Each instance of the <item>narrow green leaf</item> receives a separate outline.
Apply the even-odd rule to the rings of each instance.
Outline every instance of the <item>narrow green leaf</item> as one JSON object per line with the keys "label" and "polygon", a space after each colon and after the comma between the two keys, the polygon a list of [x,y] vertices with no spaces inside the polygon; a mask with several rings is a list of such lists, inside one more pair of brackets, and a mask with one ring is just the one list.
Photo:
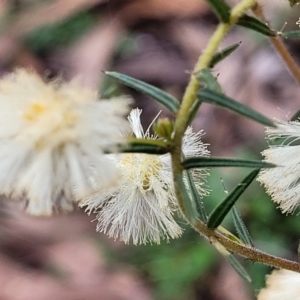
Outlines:
{"label": "narrow green leaf", "polygon": [[243,279],[250,283],[252,281],[250,276],[244,268],[239,262],[233,255],[227,255],[229,256],[224,256],[231,265]]}
{"label": "narrow green leaf", "polygon": [[209,68],[212,68],[218,63],[227,57],[233,52],[240,46],[241,42],[234,44],[215,54],[212,58],[209,65]]}
{"label": "narrow green leaf", "polygon": [[163,105],[167,108],[172,112],[175,113],[178,111],[180,104],[178,100],[176,98],[160,89],[144,82],[123,74],[116,72],[106,72],[104,73],[118,80],[127,86],[128,86],[154,99]]}
{"label": "narrow green leaf", "polygon": [[238,211],[234,205],[232,208],[232,210],[233,222],[236,230],[239,237],[243,242],[245,244],[254,247],[254,244],[252,239]]}
{"label": "narrow green leaf", "polygon": [[221,87],[217,81],[216,77],[214,76],[209,68],[204,68],[203,70],[202,68],[196,76],[199,81],[201,86],[208,89],[218,93],[222,94],[222,90]]}
{"label": "narrow green leaf", "polygon": [[186,189],[186,187],[183,180],[182,174],[180,174],[176,176],[175,180],[180,193],[181,197],[183,201],[183,205],[184,213],[187,217],[189,221],[194,225],[197,219],[196,207],[192,204],[194,204],[190,198],[190,197]]}
{"label": "narrow green leaf", "polygon": [[240,239],[225,228],[221,225],[217,227],[218,232],[219,231],[225,236],[229,239],[237,243],[242,244],[244,243],[240,240]]}
{"label": "narrow green leaf", "polygon": [[216,228],[221,224],[223,220],[236,202],[249,185],[250,185],[259,172],[259,169],[255,169],[257,170],[252,171],[244,180],[237,185],[234,189],[213,211],[210,215],[208,219],[207,226],[210,228]]}
{"label": "narrow green leaf", "polygon": [[[219,94],[222,94],[222,90],[221,87],[217,81],[216,77],[214,76],[209,68],[202,68],[196,75],[196,77],[199,82],[201,87],[211,90]],[[202,101],[194,101],[194,102],[189,110],[188,117],[188,124],[190,124],[193,120],[197,113],[201,102]]]}
{"label": "narrow green leaf", "polygon": [[221,0],[207,0],[207,1],[211,8],[217,16],[221,22],[222,21],[224,23],[228,23],[230,19],[230,8],[228,4],[225,1]]}
{"label": "narrow green leaf", "polygon": [[280,36],[284,37],[282,38],[291,39],[299,39],[300,37],[300,30],[294,30],[296,31],[292,31],[281,33],[280,32]]}
{"label": "narrow green leaf", "polygon": [[199,89],[198,94],[199,100],[204,102],[218,105],[229,109],[247,117],[256,121],[262,124],[272,127],[276,127],[272,121],[268,118],[256,111],[230,98],[223,94],[217,93],[208,89]]}
{"label": "narrow green leaf", "polygon": [[268,27],[266,24],[259,20],[251,16],[245,15],[244,15],[240,17],[237,23],[237,25],[251,29],[260,33],[267,36],[276,36],[277,34],[277,32]]}
{"label": "narrow green leaf", "polygon": [[127,153],[139,153],[154,154],[158,155],[159,154],[164,154],[169,152],[167,146],[162,142],[164,141],[154,140],[137,139],[133,139],[131,140],[130,140],[129,144],[122,149],[122,152]]}
{"label": "narrow green leaf", "polygon": [[223,255],[226,259],[233,267],[243,278],[249,282],[251,282],[251,278],[250,277],[246,271],[234,256],[219,242],[213,237],[210,238],[210,243],[215,247],[217,251]]}
{"label": "narrow green leaf", "polygon": [[290,121],[299,121],[300,117],[300,110],[299,110],[291,117]]}
{"label": "narrow green leaf", "polygon": [[219,167],[240,167],[261,168],[266,168],[275,167],[276,165],[269,163],[257,160],[244,160],[227,158],[211,157],[193,157],[185,159],[182,163],[182,164],[185,169],[198,168]]}
{"label": "narrow green leaf", "polygon": [[185,173],[186,173],[187,180],[193,202],[195,203],[195,207],[198,215],[198,217],[202,222],[206,223],[207,221],[207,215],[205,211],[204,204],[200,196],[199,195],[195,185],[193,177],[190,171],[186,171]]}

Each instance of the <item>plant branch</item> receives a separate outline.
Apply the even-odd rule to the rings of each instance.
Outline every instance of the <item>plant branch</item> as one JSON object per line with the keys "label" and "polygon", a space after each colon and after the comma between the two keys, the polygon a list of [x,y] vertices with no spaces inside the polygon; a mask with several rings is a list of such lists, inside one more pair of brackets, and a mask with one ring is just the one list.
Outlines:
{"label": "plant branch", "polygon": [[207,228],[207,226],[198,220],[194,227],[195,229],[203,234],[210,239],[214,238],[229,251],[240,255],[241,256],[251,260],[255,262],[258,262],[278,268],[282,268],[297,272],[300,272],[300,266],[298,262],[285,259],[268,254],[250,246],[235,242],[217,231]]}
{"label": "plant branch", "polygon": [[[300,69],[295,61],[280,38],[279,36],[275,37],[270,37],[269,39],[271,43],[276,50],[278,54],[281,58],[285,64],[287,68],[296,81],[297,81],[298,85],[300,85]],[[255,15],[267,23],[268,23],[265,18],[261,5],[258,4],[252,9]]]}
{"label": "plant branch", "polygon": [[231,12],[230,17],[229,23],[220,23],[216,30],[212,36],[207,46],[203,52],[200,56],[195,66],[189,82],[184,94],[183,97],[181,106],[178,112],[175,124],[175,132],[174,141],[176,145],[181,139],[186,129],[187,125],[187,117],[189,110],[196,98],[196,94],[200,84],[199,80],[194,76],[202,69],[208,67],[212,57],[218,48],[221,42],[226,35],[229,31],[237,22],[240,16],[247,10],[254,7],[257,3],[257,0],[243,0],[233,8]]}
{"label": "plant branch", "polygon": [[196,219],[195,223],[191,221],[184,208],[184,203],[181,195],[181,191],[175,181],[178,175],[182,175],[183,171],[183,168],[181,164],[182,146],[182,138],[188,125],[187,123],[189,110],[196,98],[196,94],[200,84],[195,75],[203,68],[207,68],[211,60],[220,43],[227,33],[233,27],[240,17],[247,9],[252,8],[257,4],[257,0],[243,0],[232,9],[229,23],[224,24],[220,23],[210,40],[206,48],[196,64],[189,83],[184,94],[181,106],[178,112],[175,124],[175,129],[172,150],[171,148],[172,165],[174,180],[175,191],[180,209],[184,216],[193,228],[203,236],[209,240],[215,239],[230,252],[235,253],[252,260],[256,262],[260,262],[274,267],[287,269],[299,272],[299,263],[274,256],[260,251],[252,247],[235,242],[228,238],[219,231],[208,228],[205,224]]}
{"label": "plant branch", "polygon": [[210,40],[206,48],[200,56],[194,68],[194,72],[191,76],[190,80],[183,96],[182,102],[175,121],[174,128],[173,148],[171,149],[172,165],[174,180],[175,190],[178,197],[179,206],[182,210],[184,206],[177,185],[175,184],[177,175],[182,174],[183,168],[181,164],[182,146],[182,139],[188,125],[187,123],[189,119],[188,116],[190,108],[196,99],[196,94],[200,84],[195,75],[198,72],[202,69],[208,66],[214,54],[218,48],[221,42],[230,29],[235,25],[241,15],[248,9],[252,8],[257,4],[257,0],[243,0],[233,8],[230,14],[230,19],[228,23],[220,23]]}

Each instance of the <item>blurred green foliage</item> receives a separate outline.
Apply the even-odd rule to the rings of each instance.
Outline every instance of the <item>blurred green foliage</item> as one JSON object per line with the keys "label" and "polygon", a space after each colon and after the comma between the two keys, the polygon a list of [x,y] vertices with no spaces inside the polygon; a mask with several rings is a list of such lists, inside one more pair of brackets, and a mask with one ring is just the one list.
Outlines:
{"label": "blurred green foliage", "polygon": [[87,11],[81,11],[81,12],[64,20],[61,22],[50,25],[43,26],[29,33],[25,38],[25,44],[32,50],[39,53],[50,52],[56,48],[69,45],[85,33],[97,23],[97,18],[91,13]]}
{"label": "blurred green foliage", "polygon": [[[203,240],[195,231],[186,226],[183,220],[182,221],[185,231],[182,238],[158,245],[134,246],[124,246],[121,251],[111,247],[107,248],[107,254],[112,266],[120,262],[124,262],[134,265],[152,286],[157,300],[176,300],[195,299],[195,285],[201,285],[202,281],[209,276],[215,274],[220,257],[208,242]],[[300,229],[297,214],[287,217],[281,214],[264,190],[257,182],[253,182],[237,203],[237,207],[253,239],[255,246],[260,249],[279,256],[297,259],[297,251]],[[25,42],[30,49],[38,53],[50,52],[58,47],[69,45],[93,27],[98,21],[94,15],[86,10],[59,23],[36,29],[26,36]],[[231,190],[250,170],[233,169],[213,169],[208,180],[208,185],[212,191],[210,195],[204,199],[208,214],[226,196],[221,178],[224,179],[226,189]],[[266,274],[271,270],[268,266],[241,260],[252,279],[253,299],[256,290],[260,289],[264,284]],[[103,96],[108,97],[122,93],[122,88],[107,76],[102,86]],[[116,50],[117,54],[130,52],[134,44],[134,36],[128,35],[119,44]],[[261,159],[246,149],[240,149],[239,157],[250,159]],[[234,233],[234,231],[230,213],[225,219],[222,225]],[[261,149],[251,149],[258,153]],[[215,286],[213,281],[211,287]]]}
{"label": "blurred green foliage", "polygon": [[201,277],[205,278],[205,275],[217,261],[218,254],[208,243],[200,239],[198,234],[189,228],[185,226],[185,232],[182,238],[174,240],[168,242],[164,241],[159,245],[153,244],[154,245],[126,246],[122,247],[122,251],[114,250],[108,248],[106,252],[112,265],[116,264],[121,262],[134,265],[138,270],[148,281],[153,288],[155,299],[159,300],[194,299],[194,291],[192,287]]}

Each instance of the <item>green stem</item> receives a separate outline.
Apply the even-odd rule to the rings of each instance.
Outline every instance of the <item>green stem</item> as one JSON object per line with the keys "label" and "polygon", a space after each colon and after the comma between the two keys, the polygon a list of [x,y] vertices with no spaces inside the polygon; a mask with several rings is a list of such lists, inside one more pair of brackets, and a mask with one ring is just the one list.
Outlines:
{"label": "green stem", "polygon": [[192,223],[184,207],[184,203],[178,186],[175,181],[178,175],[182,175],[183,169],[181,164],[182,146],[182,139],[188,124],[187,122],[189,110],[196,99],[196,94],[199,87],[199,82],[195,76],[201,69],[208,67],[209,64],[220,43],[228,32],[236,23],[241,15],[248,9],[253,7],[257,4],[257,0],[243,0],[232,9],[229,23],[226,24],[220,23],[210,40],[206,48],[196,64],[192,75],[183,97],[182,103],[177,115],[175,123],[175,129],[173,142],[173,146],[171,150],[172,164],[175,190],[179,206],[183,214],[192,227],[202,235],[209,240],[215,239],[216,240],[229,251],[240,255],[249,259],[279,268],[283,268],[299,272],[299,263],[276,257],[260,251],[254,248],[233,241],[217,230],[209,229],[205,224],[198,220]]}
{"label": "green stem", "polygon": [[248,9],[252,8],[257,4],[257,0],[243,0],[232,9],[229,23],[220,23],[210,40],[206,48],[203,52],[195,66],[190,80],[183,96],[182,103],[179,111],[178,112],[175,124],[175,133],[174,140],[175,144],[181,139],[185,131],[188,124],[186,124],[188,114],[189,110],[196,98],[196,93],[199,87],[199,82],[195,75],[202,69],[208,67],[212,57],[218,48],[221,42],[226,35],[229,31],[237,22],[240,16]]}
{"label": "green stem", "polygon": [[184,133],[186,129],[187,124],[186,124],[188,112],[196,98],[196,93],[199,87],[199,82],[195,75],[202,69],[208,66],[211,60],[212,56],[218,48],[220,43],[231,27],[230,24],[221,24],[217,28],[212,37],[207,47],[203,52],[195,66],[194,70],[191,76],[191,78],[185,91],[180,109],[178,112],[175,124],[175,135],[174,140],[176,144],[176,140],[181,138]]}
{"label": "green stem", "polygon": [[[248,9],[253,7],[257,4],[257,0],[243,0],[232,9],[230,17],[229,23],[220,23],[210,40],[206,48],[203,52],[195,66],[193,74],[192,74],[188,85],[183,96],[182,102],[175,121],[174,130],[173,149],[171,150],[173,174],[174,174],[174,182],[177,175],[182,173],[183,169],[181,165],[182,141],[183,136],[188,125],[187,123],[189,110],[196,99],[196,94],[200,83],[194,74],[198,72],[202,69],[208,67],[209,64],[214,54],[218,48],[221,42],[230,29],[235,25],[241,15]],[[183,202],[179,203],[181,208],[183,208]]]}

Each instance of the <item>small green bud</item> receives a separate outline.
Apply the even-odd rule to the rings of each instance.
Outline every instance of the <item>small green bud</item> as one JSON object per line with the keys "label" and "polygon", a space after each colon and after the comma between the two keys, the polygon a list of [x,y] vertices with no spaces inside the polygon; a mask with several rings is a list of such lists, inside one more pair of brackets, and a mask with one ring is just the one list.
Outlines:
{"label": "small green bud", "polygon": [[171,141],[174,125],[174,123],[167,118],[161,118],[163,119],[159,119],[156,124],[153,125],[154,132],[160,137],[164,138],[169,141],[170,139]]}

